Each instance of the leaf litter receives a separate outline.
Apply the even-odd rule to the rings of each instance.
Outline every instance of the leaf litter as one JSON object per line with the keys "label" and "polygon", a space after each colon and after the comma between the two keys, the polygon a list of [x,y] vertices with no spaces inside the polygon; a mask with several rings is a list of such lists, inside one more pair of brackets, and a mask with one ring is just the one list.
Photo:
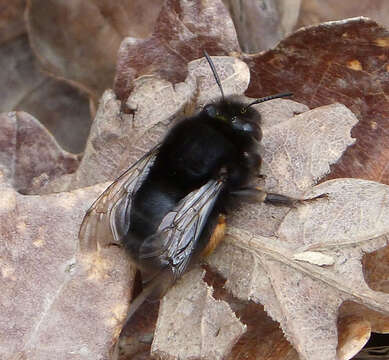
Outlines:
{"label": "leaf litter", "polygon": [[[287,210],[286,212],[281,209],[273,208],[268,207],[269,217],[265,219],[265,215],[261,213],[256,213],[257,209],[250,209],[248,218],[250,221],[259,215],[266,222],[267,219],[274,224],[263,231],[261,226],[257,226],[245,225],[244,215],[233,217],[232,225],[225,243],[213,256],[210,261],[227,279],[226,286],[233,292],[235,296],[245,299],[249,298],[255,301],[260,301],[265,304],[265,308],[269,314],[280,322],[288,338],[296,348],[301,358],[322,359],[323,354],[330,359],[335,356],[337,338],[336,331],[336,315],[339,306],[344,299],[365,305],[374,310],[388,312],[386,295],[380,293],[374,292],[366,286],[362,271],[361,260],[364,253],[369,251],[373,251],[386,244],[385,229],[379,229],[380,224],[367,224],[357,220],[360,219],[364,211],[369,216],[369,201],[365,202],[366,208],[361,208],[358,219],[347,228],[339,231],[345,231],[350,237],[349,242],[351,242],[350,248],[345,247],[345,250],[339,250],[333,254],[326,248],[322,249],[316,242],[316,238],[310,240],[305,235],[305,231],[306,225],[302,225],[304,237],[299,233],[289,240],[288,234],[282,232],[284,221],[287,222],[288,218],[292,217],[292,226],[296,220],[296,216],[303,224],[307,220],[304,213],[314,212],[313,210],[317,208],[330,210],[331,206],[336,207],[340,205],[336,198],[343,188],[347,187],[350,192],[356,191],[359,195],[367,191],[369,196],[376,193],[376,183],[362,184],[353,183],[346,185],[339,180],[328,183],[321,184],[312,191],[317,192],[325,191],[330,194],[329,199],[322,199],[316,202],[300,206],[298,209]],[[318,171],[313,171],[305,161],[309,158],[303,156],[295,158],[287,159],[288,155],[283,162],[284,169],[292,169],[292,175],[293,182],[290,188],[286,185],[285,192],[291,195],[300,196],[310,196],[308,189],[316,180],[325,174],[329,170],[328,165],[338,159],[347,146],[353,143],[348,133],[355,122],[355,117],[351,122],[346,109],[340,105],[330,105],[332,108],[323,109],[323,118],[328,117],[328,111],[335,109],[334,113],[341,112],[349,122],[343,128],[337,138],[329,139],[334,141],[329,143],[330,147],[335,153],[330,160],[325,161],[322,156],[317,156],[317,151],[321,155],[325,154],[330,149],[326,147],[328,141],[319,142],[319,146],[315,147],[314,151],[308,151],[309,156],[313,159],[317,159],[322,160],[323,167]],[[240,280],[236,273],[239,267],[235,266],[229,255],[248,258],[248,262],[244,262],[245,266],[251,263],[259,263],[258,267],[263,269],[257,273],[255,286],[262,291],[256,291],[252,290],[251,286],[245,286],[246,281],[244,275]],[[312,350],[305,341],[308,333],[299,334],[301,321],[304,325],[314,326],[316,325],[328,335],[329,343],[321,343],[322,348],[317,347],[315,342]],[[106,348],[112,339],[112,333],[117,333],[117,330],[120,326],[120,322],[125,313],[126,303],[124,299],[123,292],[121,292],[122,305],[125,304],[117,314],[115,326],[116,331],[113,331],[112,324],[107,327],[107,322],[100,321],[100,331],[105,332],[106,338],[101,342],[102,346],[99,350],[106,354],[110,352]],[[273,172],[277,173],[277,168],[272,163],[270,158],[265,163],[264,170],[266,177],[264,182],[273,189],[283,189],[283,180],[288,180],[287,175],[280,179],[272,176]],[[286,113],[285,119],[292,118],[295,112],[300,112],[304,115],[303,105],[294,103],[290,101],[280,101],[281,107],[276,101],[271,104],[262,104],[270,107],[270,113],[274,105],[274,113],[277,114],[276,109],[285,107],[288,110],[282,110],[278,113]],[[100,125],[104,123],[103,119],[105,115],[112,115],[111,119],[116,119],[115,113],[120,116],[120,104],[112,93],[108,93],[108,101],[102,103],[103,112]],[[286,130],[287,136],[283,138],[278,149],[284,150],[284,154],[289,155],[304,150],[304,155],[307,148],[300,149],[298,145],[304,143],[304,141],[293,143]],[[358,266],[358,270],[354,277],[348,278],[346,286],[335,275],[347,273],[346,269],[355,269],[351,266]],[[43,348],[44,340],[44,336],[38,341],[34,343],[36,357],[40,359],[47,349]],[[160,348],[153,344],[153,351],[156,352],[170,347],[164,338],[156,337],[154,341]],[[372,201],[381,201],[383,208],[382,213],[385,214],[386,202],[380,198],[380,193],[384,198],[387,191],[386,188],[380,188],[379,194],[371,197]],[[11,226],[6,228],[6,233],[11,233],[18,236],[9,239],[12,246],[14,241],[21,233],[10,231],[13,225],[8,216],[2,226]],[[220,261],[216,265],[211,262],[221,253],[227,258],[225,261],[231,260],[231,266],[232,270],[226,269],[227,265]],[[105,142],[100,143],[100,151],[104,150],[104,144],[114,144],[115,137],[110,138],[110,131],[107,126],[105,133]],[[218,348],[215,355],[216,359],[224,354],[223,349],[230,349],[236,340],[236,336],[231,338],[229,342],[222,349]],[[121,118],[123,123],[113,124],[112,128],[126,126],[130,129],[129,124],[133,118],[128,115]],[[356,240],[351,239],[351,235],[357,232],[362,226],[363,230],[363,234],[368,238]],[[65,186],[62,184],[63,189],[72,188],[68,184],[74,181],[73,186],[75,188],[82,185],[77,183],[77,178],[70,175],[70,181]],[[85,257],[83,261],[95,266],[101,262],[94,257],[91,258]],[[104,266],[101,271],[92,271],[92,278],[99,279],[105,273]],[[99,171],[98,161],[97,160],[95,166],[91,166],[89,171],[84,174],[89,177],[94,171]],[[56,328],[59,324],[55,320],[61,319],[61,316],[53,316],[54,324],[46,327],[51,330]],[[317,217],[324,227],[333,228],[324,221],[332,217],[327,214],[327,218]],[[71,218],[76,224],[81,222],[82,212]],[[92,353],[85,352],[87,347],[78,347],[79,354],[85,354],[86,358]],[[96,191],[101,191],[101,187],[98,187],[99,190],[92,190],[93,195],[86,195],[91,202],[96,195]],[[307,242],[307,248],[302,248],[298,246],[300,238]],[[102,129],[96,128],[95,130],[96,138],[92,144],[95,145],[99,140],[99,131]],[[250,246],[249,249],[238,249],[237,242],[242,247],[246,240]],[[264,249],[266,250],[264,254],[258,255],[259,251],[253,254],[254,250],[251,247]],[[123,286],[124,279],[116,283],[117,291]],[[305,131],[310,127],[304,128],[303,126],[302,131],[303,135],[314,137]],[[332,291],[323,291],[322,286],[324,282]],[[335,239],[330,239],[335,242],[334,248],[343,246],[343,242],[337,244]],[[3,199],[12,200],[13,196],[10,192]],[[23,348],[26,354],[32,355],[28,346]],[[107,180],[108,174],[102,175],[99,181],[103,181]],[[229,246],[234,248],[231,255],[225,248]],[[282,149],[281,145],[285,148],[285,146],[292,146],[293,151],[286,149]],[[341,263],[350,256],[350,264]],[[317,299],[317,304],[309,300],[311,296]],[[20,196],[23,201],[29,198],[16,194],[17,198]],[[169,355],[172,358],[177,358],[177,352]],[[128,294],[129,290],[128,287],[124,287],[124,293]],[[4,274],[10,274],[6,265]],[[290,295],[291,299],[288,301],[284,294]],[[172,119],[161,121],[169,124]],[[319,299],[316,298],[319,293],[324,295]],[[153,129],[160,124],[153,124],[151,129]],[[119,168],[122,165],[117,165],[117,172],[121,172]],[[296,302],[291,301],[297,299],[306,301]],[[246,209],[242,209],[240,213],[247,213]],[[258,209],[262,209],[264,206],[258,204]],[[341,293],[340,297],[341,301],[337,299],[338,293]],[[322,259],[324,255],[325,260],[317,260],[318,256]],[[124,260],[124,267],[128,271],[127,265]],[[90,184],[94,184],[94,179],[90,179]],[[314,248],[309,248],[311,240]],[[256,262],[251,259],[256,258],[261,260]],[[239,288],[239,291],[234,292],[234,287]],[[45,195],[42,199],[50,199],[49,194],[47,198]],[[66,196],[67,192],[62,194],[56,196]],[[68,338],[61,334],[64,341]],[[150,141],[155,141],[156,137],[152,137]],[[302,173],[304,175],[304,179],[299,178]],[[327,303],[323,299],[328,295]],[[73,265],[70,264],[69,270],[73,269]],[[88,328],[88,322],[84,321],[86,327]],[[353,198],[357,204],[359,199]],[[27,238],[26,242],[31,242],[31,239]],[[43,321],[39,326],[46,325]],[[74,234],[69,238],[75,239]],[[216,266],[223,267],[222,271]],[[273,124],[277,124],[276,117]],[[313,110],[314,111],[320,111],[320,108]],[[145,149],[140,147],[139,152]],[[316,114],[314,118],[321,117]],[[269,176],[265,171],[270,171]],[[158,323],[162,322],[163,318],[161,318]],[[268,134],[271,134],[271,126]],[[45,250],[51,254],[51,250]],[[117,135],[121,133],[116,130]],[[128,155],[126,153],[122,160]],[[43,208],[47,206],[42,203]],[[95,293],[104,292],[100,290]],[[311,113],[313,111],[308,111],[307,114]],[[359,222],[364,223],[358,226]],[[75,226],[68,223],[68,226]],[[313,252],[315,257],[312,260]],[[11,263],[14,259],[11,256]],[[329,307],[324,311],[325,306]],[[293,225],[293,230],[297,231]],[[21,234],[22,239],[25,234]],[[323,276],[327,281],[323,281]],[[348,203],[347,199],[342,198]],[[307,230],[311,229],[308,225]],[[41,230],[45,233],[46,229]],[[266,113],[264,109],[264,118]],[[341,237],[342,242],[345,239]],[[111,306],[113,300],[111,297]],[[228,309],[227,305],[223,307]],[[46,255],[44,251],[42,255]],[[290,277],[286,276],[290,273]],[[74,314],[70,311],[70,315]],[[321,324],[318,320],[322,320]],[[71,340],[75,340],[70,336]],[[49,337],[50,341],[53,337]],[[112,109],[112,104],[115,104]],[[266,147],[264,143],[265,152]],[[5,212],[10,211],[6,209]],[[83,295],[87,298],[86,294]]]}

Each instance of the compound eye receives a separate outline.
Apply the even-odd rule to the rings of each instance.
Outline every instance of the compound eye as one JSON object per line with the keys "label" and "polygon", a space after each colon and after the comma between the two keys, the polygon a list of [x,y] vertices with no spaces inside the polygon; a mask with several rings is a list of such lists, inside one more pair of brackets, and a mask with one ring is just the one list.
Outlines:
{"label": "compound eye", "polygon": [[254,131],[254,130],[251,124],[246,123],[246,124],[243,125],[243,131],[247,132],[251,132],[250,133]]}
{"label": "compound eye", "polygon": [[234,128],[234,129],[245,132],[253,132],[253,128],[252,125],[241,120],[236,116],[235,116],[230,120],[232,120],[232,124]]}
{"label": "compound eye", "polygon": [[210,104],[209,104],[204,107],[204,111],[206,112],[208,116],[212,118],[216,118],[218,114],[217,111],[216,107],[214,105]]}

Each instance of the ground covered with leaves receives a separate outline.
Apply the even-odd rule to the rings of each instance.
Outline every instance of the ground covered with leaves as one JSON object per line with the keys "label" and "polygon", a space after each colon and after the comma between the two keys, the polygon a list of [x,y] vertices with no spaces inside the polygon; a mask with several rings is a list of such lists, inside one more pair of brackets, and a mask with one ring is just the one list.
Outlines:
{"label": "ground covered with leaves", "polygon": [[[146,304],[121,337],[120,359],[224,359],[319,360],[350,359],[363,347],[372,332],[389,333],[389,103],[387,99],[389,63],[389,31],[369,18],[356,18],[312,25],[285,36],[300,25],[366,14],[381,22],[387,21],[389,9],[385,1],[376,1],[375,8],[362,1],[358,6],[337,5],[333,0],[320,7],[317,1],[270,2],[265,9],[252,2],[238,8],[237,2],[171,0],[157,4],[142,1],[122,2],[49,1],[44,8],[36,0],[18,1],[4,4],[0,19],[0,85],[3,95],[0,101],[0,276],[0,356],[5,359],[110,359],[128,309],[135,281],[135,270],[121,248],[79,243],[78,232],[85,212],[106,186],[143,154],[161,141],[167,130],[188,111],[187,106],[196,97],[198,108],[220,95],[202,51],[206,50],[212,55],[226,94],[241,94],[243,100],[291,90],[294,94],[292,100],[276,100],[255,106],[262,116],[263,140],[261,146],[263,179],[257,181],[269,191],[306,198],[326,193],[328,197],[290,209],[247,203],[228,217],[227,237],[214,253],[199,266],[186,274],[159,303]],[[257,32],[252,30],[252,24],[259,24]]]}

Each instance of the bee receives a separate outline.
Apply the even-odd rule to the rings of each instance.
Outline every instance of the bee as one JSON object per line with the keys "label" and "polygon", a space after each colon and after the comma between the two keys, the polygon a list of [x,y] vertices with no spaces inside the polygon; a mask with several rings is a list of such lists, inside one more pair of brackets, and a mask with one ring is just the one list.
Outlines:
{"label": "bee", "polygon": [[225,97],[220,80],[210,56],[203,51],[221,93],[221,98],[204,106],[198,114],[183,119],[170,130],[163,141],[146,154],[110,185],[88,210],[80,229],[80,243],[87,244],[96,241],[100,244],[116,243],[122,245],[140,272],[144,288],[131,304],[126,323],[145,299],[158,299],[201,257],[211,252],[224,235],[225,223],[225,214],[237,204],[237,199],[250,200],[278,205],[294,206],[302,200],[267,192],[250,184],[258,173],[261,163],[258,146],[262,136],[260,114],[252,106],[273,99],[291,96],[291,93],[276,94],[245,103],[233,96]]}

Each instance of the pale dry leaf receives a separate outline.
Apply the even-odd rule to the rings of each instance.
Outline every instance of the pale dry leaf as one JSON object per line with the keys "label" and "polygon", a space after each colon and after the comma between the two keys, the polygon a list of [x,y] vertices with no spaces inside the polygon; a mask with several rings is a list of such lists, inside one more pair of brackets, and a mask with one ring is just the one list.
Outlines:
{"label": "pale dry leaf", "polygon": [[0,358],[5,359],[24,359],[39,360],[53,358],[60,360],[109,358],[111,347],[121,329],[123,319],[127,311],[127,301],[131,292],[131,273],[128,259],[122,251],[115,247],[106,248],[91,254],[84,254],[79,251],[78,240],[79,227],[86,210],[102,189],[101,185],[72,192],[40,196],[26,196],[19,194],[4,181],[0,186],[0,271],[2,278],[0,289],[0,332],[7,335],[0,338]]}
{"label": "pale dry leaf", "polygon": [[246,332],[241,336],[226,359],[231,360],[238,360],[242,359],[253,360],[298,360],[298,355],[294,349],[284,336],[279,324],[268,316],[261,304],[257,304],[251,301],[240,300],[234,297],[224,288],[225,280],[206,265],[206,273],[205,280],[214,290],[213,296],[217,299],[226,301],[239,319],[247,328]]}
{"label": "pale dry leaf", "polygon": [[[344,301],[351,301],[362,304],[378,312],[389,314],[389,295],[373,291],[366,284],[363,275],[361,260],[364,253],[373,251],[388,244],[389,187],[380,183],[351,179],[341,179],[326,182],[316,187],[305,196],[309,197],[325,193],[329,193],[329,199],[323,199],[291,210],[284,219],[279,229],[277,237],[266,238],[235,228],[230,230],[231,237],[218,249],[211,262],[228,280],[226,285],[236,296],[261,302],[269,314],[280,323],[285,333],[298,352],[302,359],[335,359],[338,338],[336,325],[338,309]],[[305,251],[319,252],[334,259],[334,265],[322,266],[294,259],[295,255]]]}
{"label": "pale dry leaf", "polygon": [[185,275],[168,293],[162,300],[151,352],[154,355],[167,360],[181,360],[199,358],[212,360],[223,359],[230,352],[232,347],[245,331],[246,327],[239,320],[226,302],[214,299],[212,295],[213,290],[203,281],[204,271],[200,269],[194,269]]}

